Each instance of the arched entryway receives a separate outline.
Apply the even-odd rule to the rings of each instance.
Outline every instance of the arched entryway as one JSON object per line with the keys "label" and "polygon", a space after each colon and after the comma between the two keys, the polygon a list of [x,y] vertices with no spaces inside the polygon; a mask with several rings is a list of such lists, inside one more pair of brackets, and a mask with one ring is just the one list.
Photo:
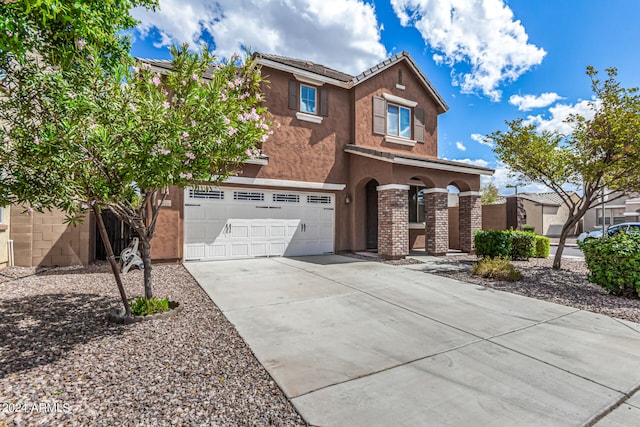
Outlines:
{"label": "arched entryway", "polygon": [[365,186],[365,225],[366,247],[367,250],[377,250],[378,246],[378,201],[377,188],[379,184],[376,180],[372,179]]}

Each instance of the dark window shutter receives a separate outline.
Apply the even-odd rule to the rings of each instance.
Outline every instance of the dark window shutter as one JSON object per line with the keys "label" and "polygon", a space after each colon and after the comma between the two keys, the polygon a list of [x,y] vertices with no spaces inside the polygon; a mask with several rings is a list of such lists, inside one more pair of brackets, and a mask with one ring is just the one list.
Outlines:
{"label": "dark window shutter", "polygon": [[288,107],[289,109],[298,110],[299,94],[299,86],[297,80],[289,80]]}
{"label": "dark window shutter", "polygon": [[414,108],[414,140],[421,143],[425,142],[425,132],[424,117],[425,113],[423,109]]}
{"label": "dark window shutter", "polygon": [[378,97],[373,97],[373,134],[386,135],[386,102],[384,98]]}
{"label": "dark window shutter", "polygon": [[320,97],[319,99],[320,105],[320,115],[325,117],[329,115],[329,99],[328,101],[329,93],[329,89],[323,87],[319,89],[319,93]]}

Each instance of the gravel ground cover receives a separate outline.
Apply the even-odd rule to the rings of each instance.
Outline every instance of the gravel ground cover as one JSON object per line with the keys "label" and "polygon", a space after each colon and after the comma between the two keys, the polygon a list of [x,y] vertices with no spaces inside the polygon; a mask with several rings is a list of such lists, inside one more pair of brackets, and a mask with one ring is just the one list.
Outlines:
{"label": "gravel ground cover", "polygon": [[553,270],[553,258],[543,259],[533,258],[528,261],[513,261],[514,265],[523,273],[524,277],[522,281],[514,282],[498,281],[471,275],[472,264],[478,260],[476,256],[448,256],[450,257],[439,257],[449,263],[461,264],[466,267],[458,271],[443,269],[432,273],[456,279],[462,281],[552,302],[635,322],[640,323],[640,299],[633,299],[612,295],[599,286],[587,281],[588,270],[583,260],[563,259],[560,270]]}
{"label": "gravel ground cover", "polygon": [[[32,269],[4,269],[0,275],[0,402],[2,406],[0,425],[85,425],[98,426],[153,425],[208,425],[223,426],[272,425],[283,426],[304,425],[303,421],[265,370],[258,362],[235,329],[181,265],[162,265],[153,267],[155,295],[185,302],[185,310],[170,319],[142,322],[127,326],[111,324],[104,319],[107,309],[120,306],[117,289],[108,266],[103,264],[81,268],[61,268],[39,271]],[[123,276],[129,296],[143,294],[142,271],[134,271]]]}

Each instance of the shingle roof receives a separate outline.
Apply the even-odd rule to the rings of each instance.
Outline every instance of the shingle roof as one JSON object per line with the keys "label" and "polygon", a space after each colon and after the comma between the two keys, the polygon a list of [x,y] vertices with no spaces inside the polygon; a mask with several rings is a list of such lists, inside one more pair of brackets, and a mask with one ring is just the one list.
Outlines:
{"label": "shingle roof", "polygon": [[260,53],[256,53],[255,56],[273,61],[278,63],[314,73],[320,75],[335,79],[339,81],[346,82],[353,81],[354,77],[350,75],[333,69],[320,64],[317,64],[310,61],[270,54]]}
{"label": "shingle roof", "polygon": [[355,154],[360,153],[367,156],[397,163],[397,159],[411,160],[421,162],[419,167],[438,169],[445,169],[456,168],[468,170],[471,173],[475,173],[485,175],[492,175],[495,170],[492,169],[466,163],[427,157],[378,150],[371,148],[350,144],[345,145],[345,151],[354,153]]}
{"label": "shingle roof", "polygon": [[558,194],[553,192],[543,193],[528,193],[519,193],[518,197],[537,203],[541,205],[552,206],[560,206],[564,203],[562,199]]}

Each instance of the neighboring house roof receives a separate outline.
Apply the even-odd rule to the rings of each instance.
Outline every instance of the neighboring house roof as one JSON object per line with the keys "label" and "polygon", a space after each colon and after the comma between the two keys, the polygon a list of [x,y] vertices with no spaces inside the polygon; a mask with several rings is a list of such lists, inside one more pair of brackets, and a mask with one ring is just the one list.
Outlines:
{"label": "neighboring house roof", "polygon": [[552,192],[546,193],[519,193],[517,196],[523,199],[531,201],[540,205],[551,206],[560,206],[565,203],[560,196],[556,193]]}
{"label": "neighboring house roof", "polygon": [[412,155],[376,150],[371,148],[350,144],[345,145],[345,152],[352,154],[358,155],[392,163],[431,169],[445,170],[466,173],[485,175],[493,175],[494,171],[493,169],[482,167],[461,162],[452,161]]}
{"label": "neighboring house roof", "polygon": [[259,58],[259,63],[281,70],[295,73],[295,69],[333,80],[329,82],[348,89],[361,83],[402,61],[406,61],[409,66],[418,78],[427,92],[433,97],[439,107],[439,113],[445,113],[449,108],[444,100],[407,52],[403,51],[364,71],[356,76],[350,75],[313,62],[292,58],[275,55],[260,53],[253,54]]}

